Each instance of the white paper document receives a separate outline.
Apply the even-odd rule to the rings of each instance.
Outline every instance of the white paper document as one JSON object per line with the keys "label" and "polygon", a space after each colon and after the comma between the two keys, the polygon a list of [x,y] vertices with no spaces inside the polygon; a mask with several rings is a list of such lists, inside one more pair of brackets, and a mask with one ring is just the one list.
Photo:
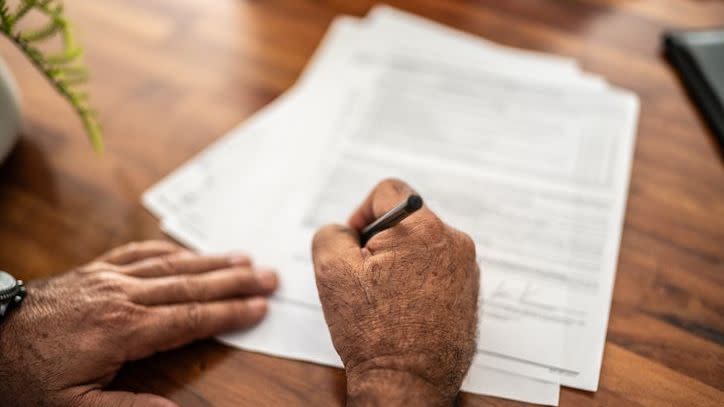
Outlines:
{"label": "white paper document", "polygon": [[409,182],[445,222],[469,234],[475,240],[481,269],[481,287],[478,351],[462,390],[540,404],[557,405],[560,385],[597,390],[625,207],[638,113],[637,97],[581,70],[573,60],[504,47],[386,7],[377,7],[363,20],[342,16],[334,24],[302,77],[293,88],[144,194],[144,204],[161,220],[163,229],[183,243],[204,252],[249,251],[257,262],[280,270],[281,288],[273,298],[268,317],[256,328],[219,337],[227,344],[255,351],[334,366],[342,366],[328,333],[317,294],[310,252],[311,239],[316,229],[327,223],[343,223],[377,182],[393,176]]}

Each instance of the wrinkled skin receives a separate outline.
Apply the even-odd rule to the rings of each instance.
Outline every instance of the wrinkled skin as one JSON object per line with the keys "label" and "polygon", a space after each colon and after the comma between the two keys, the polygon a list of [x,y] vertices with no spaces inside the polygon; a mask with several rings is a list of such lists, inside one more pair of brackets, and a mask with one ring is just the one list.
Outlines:
{"label": "wrinkled skin", "polygon": [[151,241],[132,244],[116,249],[87,265],[58,276],[28,283],[28,295],[20,307],[12,310],[0,324],[0,406],[99,406],[103,407],[128,406],[172,407],[175,403],[155,395],[103,390],[125,362],[138,359],[225,331],[253,325],[266,315],[266,297],[277,288],[277,278],[273,272],[253,268],[246,256],[203,257],[166,242]]}
{"label": "wrinkled skin", "polygon": [[358,234],[361,229],[408,197],[414,191],[399,180],[387,180],[378,185],[351,218],[348,226],[331,225],[321,229],[315,236],[312,249],[318,289],[325,316],[334,345],[345,366],[348,384],[347,405],[450,405],[454,403],[475,351],[479,275],[474,244],[468,236],[446,225],[425,206],[398,225],[375,236],[364,247],[360,247]]}
{"label": "wrinkled skin", "polygon": [[[133,406],[170,407],[176,404],[156,395],[103,390],[124,363],[229,330],[252,326],[266,315],[266,298],[278,285],[275,273],[252,267],[247,256],[202,257],[167,242],[150,241],[121,247],[82,267],[57,276],[28,283],[28,296],[20,307],[11,311],[0,324],[0,406]],[[474,246],[467,236],[445,225],[425,207],[397,226],[372,238],[364,248],[359,246],[358,231],[408,196],[412,189],[397,180],[382,182],[352,217],[349,226],[330,226],[318,231],[313,244],[315,268],[320,297],[335,347],[342,358],[348,377],[348,405],[452,405],[474,354],[479,279]]]}

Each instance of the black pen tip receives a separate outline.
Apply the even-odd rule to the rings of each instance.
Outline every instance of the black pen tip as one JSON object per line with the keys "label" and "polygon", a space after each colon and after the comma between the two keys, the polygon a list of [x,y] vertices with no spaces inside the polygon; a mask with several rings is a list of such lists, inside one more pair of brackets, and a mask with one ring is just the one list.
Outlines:
{"label": "black pen tip", "polygon": [[413,212],[419,210],[423,205],[423,200],[420,196],[415,194],[416,195],[412,195],[408,198],[406,208],[407,212]]}

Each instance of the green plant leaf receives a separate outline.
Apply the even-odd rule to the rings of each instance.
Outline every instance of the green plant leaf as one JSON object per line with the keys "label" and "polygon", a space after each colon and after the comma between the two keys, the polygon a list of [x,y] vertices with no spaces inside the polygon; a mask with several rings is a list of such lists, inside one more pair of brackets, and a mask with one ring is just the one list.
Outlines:
{"label": "green plant leaf", "polygon": [[[55,88],[70,104],[78,115],[90,141],[95,150],[99,152],[103,150],[103,134],[96,111],[91,108],[88,94],[80,88],[89,79],[89,72],[82,60],[83,50],[76,42],[71,26],[64,14],[64,8],[61,0],[20,0],[15,10],[11,13],[7,0],[0,0],[0,32],[18,47]],[[33,10],[45,16],[47,20],[43,25],[31,29],[21,30],[18,23]],[[63,47],[60,51],[52,53],[44,53],[37,45],[59,36]]]}

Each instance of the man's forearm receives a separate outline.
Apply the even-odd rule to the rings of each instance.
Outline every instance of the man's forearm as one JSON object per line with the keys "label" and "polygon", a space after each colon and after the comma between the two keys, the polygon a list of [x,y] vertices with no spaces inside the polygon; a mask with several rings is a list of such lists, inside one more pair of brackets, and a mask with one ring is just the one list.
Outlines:
{"label": "man's forearm", "polygon": [[456,394],[444,394],[434,385],[420,376],[406,372],[386,369],[371,369],[360,375],[348,375],[347,392],[347,407],[384,406],[450,406],[454,404]]}

